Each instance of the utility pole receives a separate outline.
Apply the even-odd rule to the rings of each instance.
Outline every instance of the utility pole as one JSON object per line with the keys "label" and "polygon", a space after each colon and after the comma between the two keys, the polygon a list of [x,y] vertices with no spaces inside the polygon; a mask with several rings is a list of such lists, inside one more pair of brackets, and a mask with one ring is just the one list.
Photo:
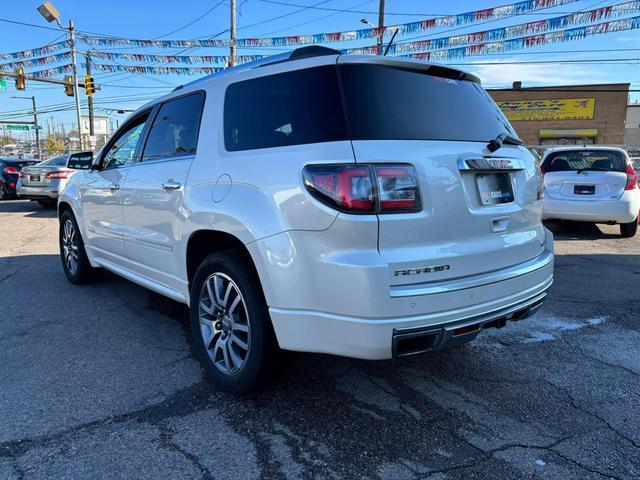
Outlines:
{"label": "utility pole", "polygon": [[230,0],[230,9],[231,13],[230,22],[230,54],[228,62],[228,67],[232,67],[235,65],[236,49],[236,0]]}
{"label": "utility pole", "polygon": [[383,55],[383,45],[385,26],[384,27],[385,5],[385,0],[379,0],[379,8],[378,31],[378,36],[377,47],[378,55]]}
{"label": "utility pole", "polygon": [[[89,115],[89,133],[90,137],[94,137],[94,113],[93,96],[88,94],[87,99]],[[90,54],[86,54],[86,75],[89,76],[91,75],[91,58]]]}
{"label": "utility pole", "polygon": [[36,101],[35,96],[32,96],[33,115],[35,131],[35,136],[37,155],[38,159],[42,160],[40,140],[38,119],[37,116]]}
{"label": "utility pole", "polygon": [[75,40],[74,25],[72,20],[69,20],[69,25],[68,29],[69,33],[69,40],[71,52],[72,70],[74,94],[75,99],[78,127],[79,149],[84,150],[81,132],[81,114],[79,94],[79,88],[77,70],[77,66],[75,44]]}

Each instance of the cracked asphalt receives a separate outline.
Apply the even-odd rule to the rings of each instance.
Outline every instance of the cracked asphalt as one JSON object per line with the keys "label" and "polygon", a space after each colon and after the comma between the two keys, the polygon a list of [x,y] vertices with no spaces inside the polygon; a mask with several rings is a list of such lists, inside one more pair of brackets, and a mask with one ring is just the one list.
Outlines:
{"label": "cracked asphalt", "polygon": [[431,478],[435,479],[474,478],[640,478],[640,238],[620,239],[617,227],[558,223],[549,225],[556,234],[556,279],[548,300],[536,316],[503,329],[486,331],[471,345],[399,361],[369,362],[309,354],[289,354],[287,368],[273,387],[246,399],[219,393],[207,382],[191,351],[183,307],[108,273],[92,285],[76,287],[66,282],[58,259],[56,214],[27,201],[0,202],[0,479],[128,478]]}

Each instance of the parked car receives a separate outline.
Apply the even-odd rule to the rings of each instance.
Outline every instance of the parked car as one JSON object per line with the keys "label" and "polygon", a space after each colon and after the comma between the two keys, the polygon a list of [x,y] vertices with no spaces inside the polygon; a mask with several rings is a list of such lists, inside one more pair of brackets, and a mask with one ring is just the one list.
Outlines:
{"label": "parked car", "polygon": [[545,194],[543,210],[543,218],[600,223],[619,224],[622,237],[632,237],[637,233],[640,207],[640,188],[638,184],[638,174],[634,169],[626,152],[622,148],[585,146],[586,147],[563,147],[551,149],[545,152],[542,165]]}
{"label": "parked car", "polygon": [[636,172],[640,172],[640,157],[631,157],[630,160]]}
{"label": "parked car", "polygon": [[18,181],[20,172],[23,167],[36,164],[39,160],[30,158],[12,157],[0,157],[0,200],[8,200],[16,198],[16,188]]}
{"label": "parked car", "polygon": [[56,205],[59,192],[63,189],[69,179],[76,171],[90,168],[93,156],[92,152],[78,152],[71,154],[66,154],[50,158],[34,165],[23,168],[19,175],[19,179],[16,188],[18,197],[37,201],[42,207],[50,207]]}
{"label": "parked car", "polygon": [[348,56],[328,48],[308,47],[230,69],[183,86],[138,110],[122,125],[97,156],[91,169],[72,176],[59,199],[61,261],[65,274],[72,283],[86,282],[95,267],[102,267],[190,307],[194,345],[207,372],[221,389],[247,393],[268,377],[279,349],[333,354],[366,359],[390,359],[462,344],[474,339],[482,328],[503,327],[508,320],[522,320],[541,305],[553,279],[553,237],[542,225],[541,174],[532,157],[475,76],[447,66],[379,56]]}

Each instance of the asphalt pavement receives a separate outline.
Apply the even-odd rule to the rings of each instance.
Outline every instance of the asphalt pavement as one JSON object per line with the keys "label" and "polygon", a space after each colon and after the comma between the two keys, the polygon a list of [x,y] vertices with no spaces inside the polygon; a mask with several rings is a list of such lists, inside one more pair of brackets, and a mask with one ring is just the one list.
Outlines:
{"label": "asphalt pavement", "polygon": [[108,273],[92,285],[77,287],[66,282],[58,257],[56,213],[26,201],[0,202],[0,479],[153,478],[347,478],[510,478],[640,478],[640,235],[633,239],[620,239],[617,227],[551,223],[556,236],[556,278],[547,302],[534,317],[498,330],[488,330],[468,346],[396,361],[370,362],[312,354],[291,354],[279,381],[268,389],[245,399],[221,393],[209,384],[191,350],[184,307]]}

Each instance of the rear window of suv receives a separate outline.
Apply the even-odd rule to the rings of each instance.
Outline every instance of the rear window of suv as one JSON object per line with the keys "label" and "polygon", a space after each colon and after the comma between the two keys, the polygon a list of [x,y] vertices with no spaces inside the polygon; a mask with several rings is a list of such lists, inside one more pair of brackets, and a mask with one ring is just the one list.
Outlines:
{"label": "rear window of suv", "polygon": [[433,75],[427,70],[418,70],[371,64],[345,64],[339,66],[343,88],[350,134],[353,140],[446,140],[487,142],[494,139],[501,133],[506,132],[514,137],[518,137],[500,110],[480,85],[472,81],[460,80]]}
{"label": "rear window of suv", "polygon": [[224,105],[224,128],[225,146],[228,151],[235,151],[344,140],[451,140],[488,142],[504,132],[517,136],[500,110],[478,83],[441,77],[422,71],[371,64],[340,64],[288,72],[234,83],[227,88]]}
{"label": "rear window of suv", "polygon": [[572,150],[553,152],[544,159],[543,166],[545,173],[552,172],[581,170],[585,169],[624,172],[626,167],[625,157],[622,152],[614,150],[585,150]]}

